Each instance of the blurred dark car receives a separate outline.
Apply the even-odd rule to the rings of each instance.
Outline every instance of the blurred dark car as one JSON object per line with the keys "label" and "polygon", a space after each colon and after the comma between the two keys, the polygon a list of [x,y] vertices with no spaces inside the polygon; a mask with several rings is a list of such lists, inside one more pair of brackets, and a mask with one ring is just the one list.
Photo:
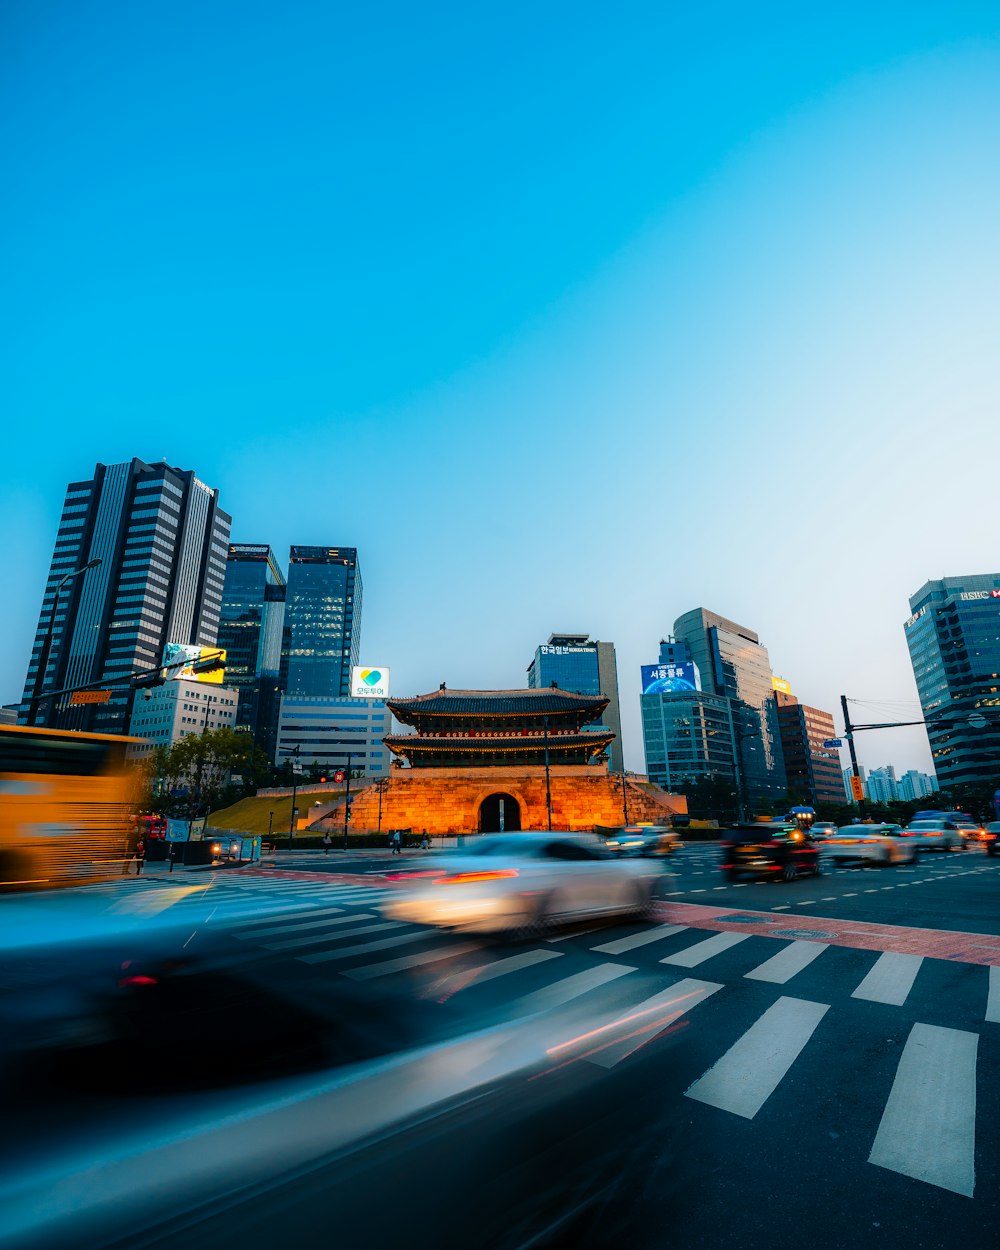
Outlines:
{"label": "blurred dark car", "polygon": [[995,856],[1000,852],[1000,822],[990,822],[985,825],[982,840],[988,855]]}
{"label": "blurred dark car", "polygon": [[751,823],[738,825],[727,830],[719,845],[722,853],[720,866],[727,879],[733,880],[743,875],[777,878],[788,881],[802,875],[820,876],[819,845],[808,834],[788,824]]}

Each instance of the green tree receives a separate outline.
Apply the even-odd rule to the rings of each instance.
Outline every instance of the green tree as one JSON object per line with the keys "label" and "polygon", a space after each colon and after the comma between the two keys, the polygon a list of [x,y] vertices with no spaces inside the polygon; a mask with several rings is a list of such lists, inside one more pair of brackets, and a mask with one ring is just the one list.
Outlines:
{"label": "green tree", "polygon": [[[164,815],[200,815],[252,791],[268,779],[270,770],[265,756],[255,745],[250,735],[226,727],[200,734],[188,734],[170,747],[156,747],[147,765],[149,772],[147,787],[150,801]],[[231,780],[234,775],[241,779],[237,784]]]}

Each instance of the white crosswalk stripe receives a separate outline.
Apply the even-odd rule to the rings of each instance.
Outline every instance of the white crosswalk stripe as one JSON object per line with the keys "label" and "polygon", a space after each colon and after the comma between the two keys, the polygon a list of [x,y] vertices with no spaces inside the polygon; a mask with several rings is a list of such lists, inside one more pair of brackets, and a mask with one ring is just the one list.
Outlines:
{"label": "white crosswalk stripe", "polygon": [[341,907],[315,908],[311,907],[306,909],[287,913],[283,918],[264,921],[262,914],[256,914],[252,917],[246,917],[238,924],[231,926],[237,931],[235,937],[256,936],[238,931],[264,923],[270,926],[275,930],[290,922],[305,921],[310,924],[320,918],[332,915],[342,915],[345,910]]}
{"label": "white crosswalk stripe", "polygon": [[[332,917],[328,915],[320,919],[295,923],[273,924],[269,927],[236,933],[232,935],[241,940],[265,938],[279,938],[282,934],[315,929],[329,929],[335,926],[355,923],[361,920],[374,919],[374,913],[353,913],[347,916]],[[281,949],[281,945],[268,944],[268,949]]]}
{"label": "white crosswalk stripe", "polygon": [[537,949],[503,958],[485,960],[471,966],[466,965],[438,984],[438,989],[442,992],[451,995],[496,979],[562,956],[563,952],[544,949]]}
{"label": "white crosswalk stripe", "polygon": [[688,1088],[685,1096],[751,1120],[777,1087],[811,1037],[830,1005],[783,997],[778,999],[705,1075]]}
{"label": "white crosswalk stripe", "polygon": [[922,956],[887,952],[881,955],[867,975],[851,995],[855,998],[892,1005],[902,1005],[906,1000],[923,960]]}
{"label": "white crosswalk stripe", "polygon": [[746,940],[751,935],[732,932],[722,932],[664,958],[659,962],[687,968],[693,968],[712,957]]}
{"label": "white crosswalk stripe", "polygon": [[637,970],[634,968],[612,963],[604,963],[568,976],[552,984],[531,992],[514,1001],[512,1006],[518,1013],[530,1013],[548,1010],[574,1000],[595,989]]}
{"label": "white crosswalk stripe", "polygon": [[779,984],[784,984],[813,961],[828,948],[828,944],[804,940],[796,940],[760,965],[744,974],[745,978]]}
{"label": "white crosswalk stripe", "polygon": [[690,979],[685,979],[644,1000],[614,1021],[582,1039],[566,1044],[582,1050],[578,1057],[603,1068],[611,1069],[650,1041],[676,1020],[722,988],[721,984]]}
{"label": "white crosswalk stripe", "polygon": [[[384,921],[373,924],[363,925],[350,931],[349,936],[338,933],[325,932],[303,937],[263,943],[265,949],[277,951],[299,949],[306,946],[314,946],[328,941],[335,937],[347,936],[351,937],[399,928],[398,922]],[[327,926],[328,930],[338,923],[347,923],[367,916],[344,917],[342,921],[331,920]]]}
{"label": "white crosswalk stripe", "polygon": [[870,1163],[972,1198],[975,1185],[975,1141],[977,1034],[918,1023],[910,1031],[869,1158]]}
{"label": "white crosswalk stripe", "polygon": [[688,926],[676,924],[671,925],[662,925],[622,938],[591,948],[596,952],[616,955],[649,944],[685,930]]}
{"label": "white crosswalk stripe", "polygon": [[388,975],[413,968],[454,958],[477,949],[473,943],[452,943],[447,944],[406,956],[398,957],[344,971],[342,975],[353,980],[367,980]]}
{"label": "white crosswalk stripe", "polygon": [[[429,935],[425,929],[401,934],[368,943],[363,943],[297,957],[299,961],[311,964],[339,960],[372,951],[389,948],[419,940],[426,940]],[[383,926],[387,928],[399,927],[394,923]],[[367,931],[372,931],[375,926],[367,926]]]}
{"label": "white crosswalk stripe", "polygon": [[987,1006],[985,1020],[992,1023],[1000,1023],[1000,967],[994,966],[989,968],[989,985]]}

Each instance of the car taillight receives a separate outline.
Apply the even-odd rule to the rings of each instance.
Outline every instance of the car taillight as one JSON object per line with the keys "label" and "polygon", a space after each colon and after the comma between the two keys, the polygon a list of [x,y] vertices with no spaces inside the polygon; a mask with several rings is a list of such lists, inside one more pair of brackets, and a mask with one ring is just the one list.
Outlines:
{"label": "car taillight", "polygon": [[770,840],[762,843],[761,845],[765,848],[772,849],[779,847],[780,843],[774,840]]}
{"label": "car taillight", "polygon": [[486,871],[453,873],[441,877],[440,882],[444,884],[465,884],[509,878],[520,876],[517,869],[503,869]]}
{"label": "car taillight", "polygon": [[385,874],[384,879],[390,881],[397,881],[410,880],[439,877],[444,875],[443,870],[425,870],[423,871],[415,871],[391,873]]}
{"label": "car taillight", "polygon": [[734,843],[726,841],[719,843],[720,849],[724,850],[728,850],[732,849]]}
{"label": "car taillight", "polygon": [[134,975],[119,980],[118,984],[119,988],[145,987],[155,985],[159,983],[157,978],[143,975]]}

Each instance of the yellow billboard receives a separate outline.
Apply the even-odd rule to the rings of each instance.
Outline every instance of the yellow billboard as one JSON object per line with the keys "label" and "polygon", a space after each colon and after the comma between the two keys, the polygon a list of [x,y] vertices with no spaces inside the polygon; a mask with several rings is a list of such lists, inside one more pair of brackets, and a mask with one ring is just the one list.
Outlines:
{"label": "yellow billboard", "polygon": [[783,678],[772,676],[772,686],[774,691],[789,695],[792,693],[790,683]]}
{"label": "yellow billboard", "polygon": [[224,680],[224,669],[226,658],[226,651],[218,648],[199,645],[168,643],[164,650],[162,665],[166,679],[182,679],[193,680],[205,683],[222,684]]}

